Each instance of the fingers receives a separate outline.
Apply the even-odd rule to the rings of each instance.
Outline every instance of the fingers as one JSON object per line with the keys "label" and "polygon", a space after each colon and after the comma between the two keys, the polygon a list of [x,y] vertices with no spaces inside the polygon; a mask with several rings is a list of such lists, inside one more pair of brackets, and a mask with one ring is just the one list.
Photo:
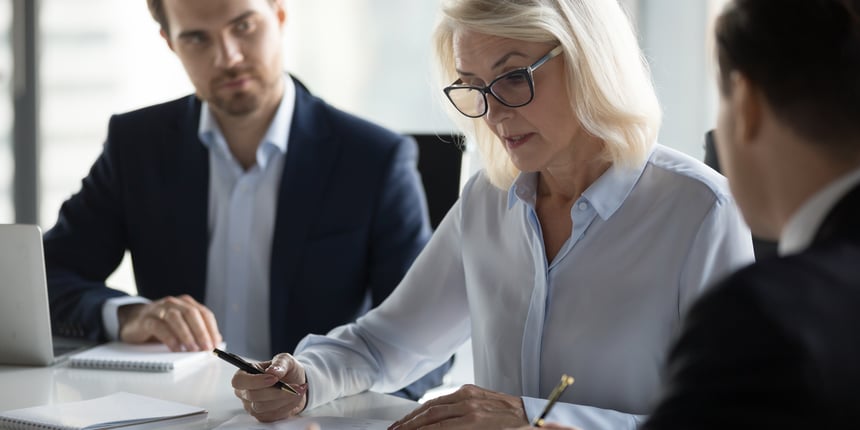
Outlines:
{"label": "fingers", "polygon": [[[239,390],[251,391],[252,390],[261,390],[272,387],[279,379],[275,376],[267,373],[259,374],[251,374],[240,370],[234,373],[231,383],[234,389]],[[248,396],[238,396],[245,399]],[[256,398],[259,400],[263,400],[265,398]]]}
{"label": "fingers", "polygon": [[210,310],[189,296],[185,295],[178,297],[169,297],[147,304],[140,312],[136,312],[120,329],[120,336],[122,340],[133,343],[140,343],[152,340],[156,340],[165,344],[173,351],[191,351],[210,350],[223,340],[217,326],[214,316]]}
{"label": "fingers", "polygon": [[290,355],[286,353],[276,355],[272,360],[251,364],[264,372],[263,374],[252,374],[242,371],[238,371],[233,375],[232,384],[235,389],[244,390],[258,390],[270,387],[280,380],[294,388],[302,394],[302,387],[306,388],[306,378],[303,366]]}
{"label": "fingers", "polygon": [[291,354],[286,353],[282,353],[274,356],[272,360],[269,363],[270,367],[280,367],[284,369],[290,367],[295,360]]}
{"label": "fingers", "polygon": [[405,417],[392,424],[391,429],[404,430],[412,430],[430,428],[462,429],[483,428],[516,428],[522,426],[527,426],[528,423],[521,398],[491,391],[472,385],[466,385],[454,393],[429,401]]}
{"label": "fingers", "polygon": [[276,376],[279,379],[285,379],[288,381],[300,384],[306,382],[303,367],[289,354],[283,353],[275,356],[272,360],[262,367],[266,373]]}
{"label": "fingers", "polygon": [[546,428],[564,430],[580,430],[576,427],[573,427],[563,426],[559,424],[553,423],[547,423],[542,426],[542,428]]}
{"label": "fingers", "polygon": [[[279,354],[270,361],[255,364],[259,369],[264,369],[265,373],[259,374],[252,374],[242,371],[236,371],[231,382],[234,389],[234,394],[242,401],[244,409],[251,415],[263,422],[270,422],[298,414],[304,409],[307,403],[307,387],[304,367],[289,354]],[[272,386],[280,380],[296,388],[300,395],[294,394]]]}
{"label": "fingers", "polygon": [[413,420],[417,416],[424,414],[430,409],[434,407],[441,407],[445,405],[450,405],[455,404],[465,399],[469,395],[463,390],[470,386],[467,385],[450,394],[433,399],[426,402],[396,422],[391,426],[395,427],[400,424]]}
{"label": "fingers", "polygon": [[515,429],[508,429],[511,430],[537,430],[541,428],[546,429],[569,430],[581,430],[576,427],[569,427],[554,423],[546,423],[539,428],[538,427],[528,426],[519,427]]}
{"label": "fingers", "polygon": [[251,416],[262,422],[271,422],[283,419],[295,415],[296,405],[294,398],[281,397],[276,399],[271,400],[251,401],[242,399],[243,407]]}
{"label": "fingers", "polygon": [[260,421],[269,422],[286,418],[300,413],[306,405],[306,397],[304,393],[300,396],[272,387],[277,380],[273,375],[267,374],[252,375],[245,372],[239,371],[234,376],[232,383],[234,387],[234,394],[241,400],[246,411]]}
{"label": "fingers", "polygon": [[191,307],[182,309],[182,315],[187,325],[198,345],[205,350],[210,350],[223,341],[217,326],[217,323],[214,314],[204,305],[198,302],[188,295],[182,295],[177,298]]}

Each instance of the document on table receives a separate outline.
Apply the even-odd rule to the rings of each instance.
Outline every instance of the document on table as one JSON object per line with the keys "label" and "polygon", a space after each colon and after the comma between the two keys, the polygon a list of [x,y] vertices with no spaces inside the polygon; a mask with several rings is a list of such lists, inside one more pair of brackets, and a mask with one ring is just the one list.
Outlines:
{"label": "document on table", "polygon": [[170,425],[177,420],[196,417],[201,419],[206,418],[207,411],[198,407],[130,393],[119,392],[94,399],[45,405],[8,411],[0,413],[0,428],[47,429],[72,430],[77,429],[111,429],[128,426],[155,423],[161,426]]}
{"label": "document on table", "polygon": [[215,429],[218,430],[305,430],[310,423],[315,423],[319,425],[321,429],[328,430],[386,430],[394,422],[392,421],[345,417],[331,417],[327,416],[315,417],[297,417],[272,423],[261,423],[249,415],[243,414],[235,417]]}

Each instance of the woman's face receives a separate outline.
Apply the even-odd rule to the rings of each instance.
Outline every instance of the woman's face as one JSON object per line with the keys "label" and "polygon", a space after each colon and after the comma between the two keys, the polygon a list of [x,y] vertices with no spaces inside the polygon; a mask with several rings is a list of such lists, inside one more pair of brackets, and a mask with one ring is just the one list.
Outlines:
{"label": "woman's face", "polygon": [[[529,104],[515,109],[502,104],[491,95],[487,95],[488,110],[483,119],[499,139],[516,167],[523,172],[539,172],[555,165],[568,164],[572,157],[573,143],[582,130],[572,108],[565,82],[564,61],[562,56],[558,56],[545,63],[534,72],[534,98]],[[459,78],[466,84],[481,86],[487,85],[500,75],[514,69],[528,67],[555,47],[551,44],[519,41],[462,30],[454,32],[453,45],[454,59]]]}

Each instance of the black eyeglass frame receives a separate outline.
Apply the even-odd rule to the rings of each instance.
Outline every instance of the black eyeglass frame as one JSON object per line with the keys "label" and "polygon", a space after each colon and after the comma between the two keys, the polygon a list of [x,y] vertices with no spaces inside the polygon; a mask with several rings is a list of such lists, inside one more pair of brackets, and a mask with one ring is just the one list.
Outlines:
{"label": "black eyeglass frame", "polygon": [[[465,116],[472,118],[479,118],[485,115],[488,111],[488,105],[487,94],[491,95],[504,106],[515,108],[525,106],[533,101],[535,93],[534,79],[533,75],[534,71],[550,60],[563,52],[563,47],[558,45],[531,65],[526,67],[515,69],[498,76],[485,86],[480,86],[464,84],[462,79],[458,79],[448,86],[442,89],[448,99],[457,110]],[[502,79],[505,79],[517,74],[521,74],[526,77],[529,87],[530,95],[527,101],[519,104],[511,104],[505,101],[492,90],[493,86]],[[460,109],[451,97],[450,92],[456,90],[461,90],[464,89],[470,89],[480,92],[483,98],[483,109],[481,113],[476,115],[469,114]]]}

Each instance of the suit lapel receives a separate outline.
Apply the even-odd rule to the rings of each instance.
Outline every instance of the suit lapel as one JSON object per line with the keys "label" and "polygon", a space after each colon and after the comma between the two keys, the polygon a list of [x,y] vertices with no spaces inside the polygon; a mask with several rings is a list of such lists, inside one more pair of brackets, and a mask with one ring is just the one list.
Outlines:
{"label": "suit lapel", "polygon": [[208,152],[199,140],[197,134],[201,105],[195,96],[189,96],[187,105],[177,119],[177,138],[175,142],[166,142],[175,148],[166,148],[163,164],[170,167],[164,171],[165,184],[162,190],[171,195],[173,212],[171,216],[177,256],[182,259],[180,264],[185,267],[183,279],[189,284],[181,286],[193,297],[202,303],[205,299],[205,287],[208,256],[208,222],[209,166]]}
{"label": "suit lapel", "polygon": [[302,256],[313,221],[317,217],[328,181],[333,172],[339,151],[339,142],[332,137],[324,103],[310,94],[298,81],[294,80],[296,88],[296,99],[284,168],[278,194],[277,215],[272,245],[270,287],[270,313],[272,340],[272,347],[278,351],[278,334],[286,323],[284,308],[289,306],[290,289],[302,287],[292,283],[302,265]]}

